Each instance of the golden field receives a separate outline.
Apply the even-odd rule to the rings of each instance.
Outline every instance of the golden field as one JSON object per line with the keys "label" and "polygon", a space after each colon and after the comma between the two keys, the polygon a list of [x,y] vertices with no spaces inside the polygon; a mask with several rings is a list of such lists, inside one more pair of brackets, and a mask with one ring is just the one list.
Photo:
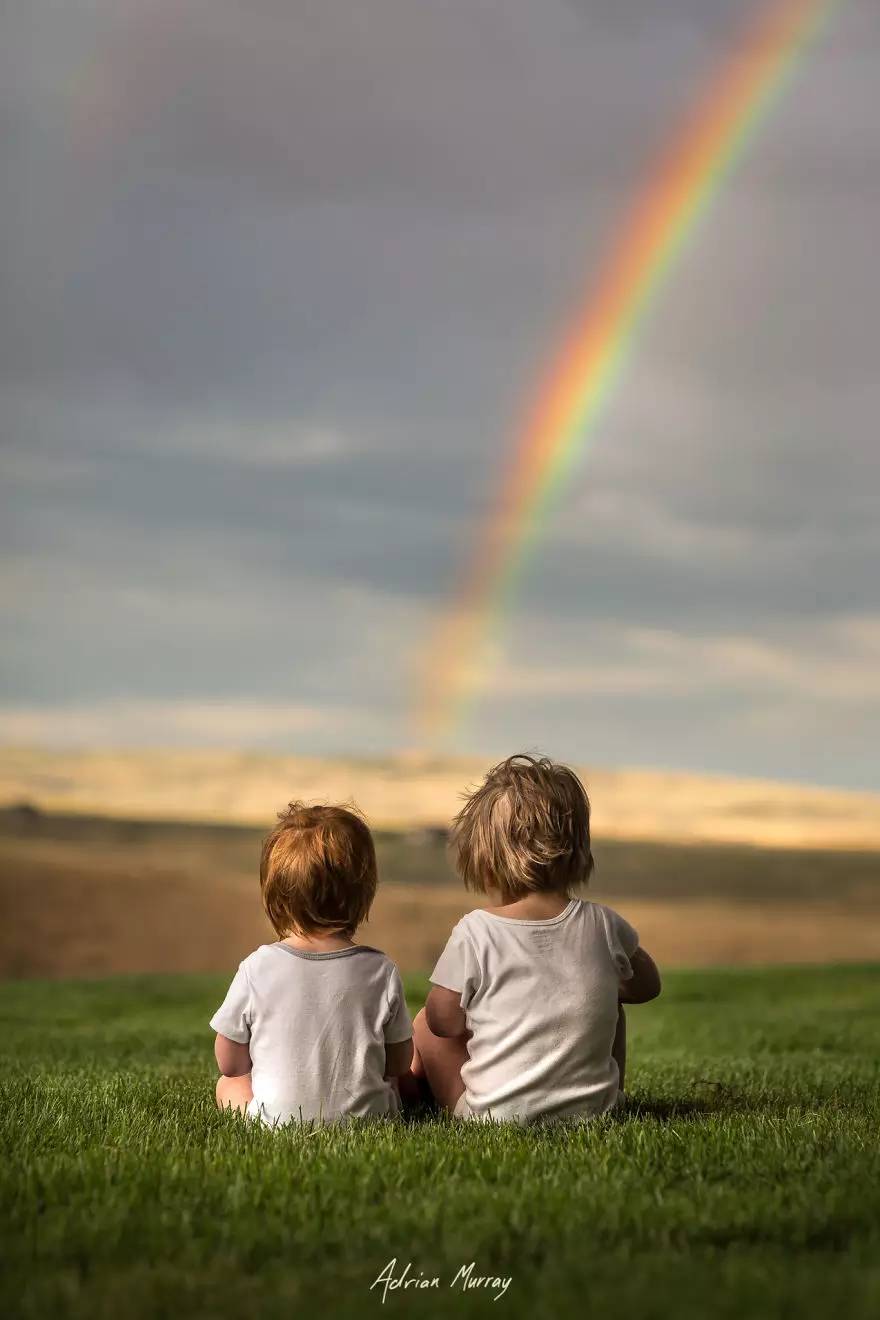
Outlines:
{"label": "golden field", "polygon": [[[474,759],[444,759],[404,754],[379,760],[312,758],[226,751],[58,751],[0,748],[0,805],[29,801],[44,811],[84,813],[134,819],[210,821],[264,826],[291,797],[320,801],[356,801],[375,828],[394,829],[448,825],[466,788],[479,782],[489,763]],[[592,799],[594,831],[598,837],[663,842],[737,843],[781,848],[880,849],[880,794],[860,793],[765,781],[655,771],[578,767]]]}
{"label": "golden field", "polygon": [[[224,753],[50,753],[19,750],[0,752],[0,977],[102,976],[123,973],[229,970],[257,944],[273,937],[260,911],[257,874],[261,838],[287,799],[356,800],[366,811],[376,834],[381,881],[379,895],[363,938],[384,948],[408,971],[429,970],[456,919],[477,902],[455,880],[438,826],[446,826],[466,785],[479,780],[483,764],[401,758],[379,762],[337,761]],[[865,961],[880,959],[880,798],[796,786],[645,772],[584,770],[594,807],[596,870],[589,894],[616,906],[637,926],[646,945],[664,966]]]}

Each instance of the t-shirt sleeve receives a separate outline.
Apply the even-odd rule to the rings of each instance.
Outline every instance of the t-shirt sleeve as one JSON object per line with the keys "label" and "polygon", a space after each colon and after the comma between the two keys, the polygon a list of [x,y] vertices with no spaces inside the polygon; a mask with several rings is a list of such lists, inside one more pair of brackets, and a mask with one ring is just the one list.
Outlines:
{"label": "t-shirt sleeve", "polygon": [[461,1007],[465,1008],[470,1000],[478,979],[478,972],[476,958],[471,942],[464,928],[463,923],[459,922],[453,930],[430,976],[430,983],[459,993]]}
{"label": "t-shirt sleeve", "polygon": [[243,964],[240,964],[222,1004],[210,1020],[210,1025],[214,1031],[235,1042],[244,1044],[249,1042],[251,1037],[251,987]]}
{"label": "t-shirt sleeve", "polygon": [[639,936],[634,927],[612,908],[603,907],[602,911],[609,951],[617,969],[619,977],[624,980],[631,979],[633,972],[630,959],[639,945]]}
{"label": "t-shirt sleeve", "polygon": [[384,1026],[384,1039],[386,1044],[394,1044],[403,1042],[412,1038],[413,1028],[400,975],[396,966],[392,966],[389,982],[389,1013]]}

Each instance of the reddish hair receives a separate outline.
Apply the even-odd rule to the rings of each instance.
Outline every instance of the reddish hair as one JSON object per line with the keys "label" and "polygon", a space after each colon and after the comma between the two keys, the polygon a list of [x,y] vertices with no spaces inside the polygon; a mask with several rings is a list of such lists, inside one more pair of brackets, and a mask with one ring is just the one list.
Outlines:
{"label": "reddish hair", "polygon": [[260,871],[260,884],[264,910],[280,938],[293,933],[339,933],[351,935],[367,917],[376,892],[377,872],[374,845],[370,830],[358,810],[339,806],[310,806],[294,800],[279,816],[279,822],[263,843]]}

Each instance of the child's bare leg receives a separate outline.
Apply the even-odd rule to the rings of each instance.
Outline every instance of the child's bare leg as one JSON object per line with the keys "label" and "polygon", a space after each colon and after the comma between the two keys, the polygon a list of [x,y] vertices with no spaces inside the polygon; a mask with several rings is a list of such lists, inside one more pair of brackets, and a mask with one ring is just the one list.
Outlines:
{"label": "child's bare leg", "polygon": [[461,1067],[468,1060],[467,1043],[465,1037],[451,1038],[435,1036],[428,1026],[423,1008],[416,1016],[413,1024],[415,1053],[412,1068],[414,1075],[425,1077],[437,1102],[442,1108],[452,1112],[465,1089],[461,1077]]}
{"label": "child's bare leg", "polygon": [[222,1109],[228,1108],[245,1112],[249,1102],[253,1097],[251,1081],[251,1073],[233,1077],[221,1076],[218,1080],[215,1093],[217,1106]]}
{"label": "child's bare leg", "polygon": [[618,1065],[619,1073],[619,1089],[622,1093],[624,1088],[626,1063],[626,1019],[622,1003],[618,1010],[617,1026],[611,1052]]}

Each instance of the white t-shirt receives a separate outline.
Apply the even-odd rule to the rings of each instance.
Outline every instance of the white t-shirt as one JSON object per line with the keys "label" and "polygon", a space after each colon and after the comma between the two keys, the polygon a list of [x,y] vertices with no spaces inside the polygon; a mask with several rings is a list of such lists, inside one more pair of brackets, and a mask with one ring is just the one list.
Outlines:
{"label": "white t-shirt", "polygon": [[462,1069],[465,1103],[475,1116],[529,1122],[539,1118],[586,1117],[604,1112],[616,1103],[619,1087],[618,1066],[611,1053],[617,1022],[619,981],[633,976],[629,959],[638,946],[638,934],[619,914],[600,904],[573,899],[558,917],[538,920],[515,919],[475,909],[458,922],[430,978],[433,983],[459,993],[471,1038],[468,1044],[469,1059]]}
{"label": "white t-shirt", "polygon": [[280,942],[260,947],[241,963],[223,1003],[211,1019],[211,1028],[234,1041],[250,1045],[253,1098],[247,1111],[272,1125],[294,1118],[321,1121],[397,1113],[397,1090],[384,1079],[385,1045],[407,1041],[413,1033],[398,969],[382,952],[363,945],[324,953],[301,950]]}

